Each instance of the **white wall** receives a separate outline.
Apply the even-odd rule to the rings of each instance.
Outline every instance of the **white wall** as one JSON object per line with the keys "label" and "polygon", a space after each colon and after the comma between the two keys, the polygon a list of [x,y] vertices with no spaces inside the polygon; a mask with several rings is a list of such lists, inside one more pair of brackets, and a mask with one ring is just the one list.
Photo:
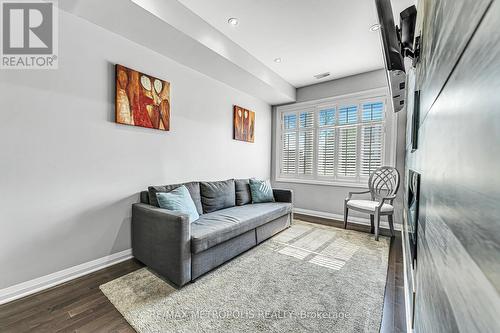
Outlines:
{"label": "white wall", "polygon": [[[292,189],[294,191],[295,207],[299,209],[314,211],[323,216],[329,216],[336,215],[342,218],[343,214],[343,207],[344,199],[349,191],[361,191],[364,189],[341,186],[306,184],[287,182],[278,182],[274,180],[273,187]],[[297,89],[298,102],[310,101],[318,99],[343,95],[387,86],[387,82],[385,76],[385,70],[378,70],[304,87]],[[398,135],[396,153],[396,166],[402,177],[403,177],[405,149],[405,128],[406,116],[402,111],[397,114],[397,129]],[[395,202],[396,211],[395,218],[396,223],[402,223],[402,201],[403,191],[401,185],[398,197]],[[354,212],[349,212],[350,216],[368,218],[368,216]],[[277,113],[274,107],[274,112],[273,119],[273,123],[277,122]],[[273,148],[275,147],[275,134],[273,125]],[[275,154],[273,149],[273,170],[276,161],[274,159]],[[401,184],[403,184],[403,178],[401,179]]]}
{"label": "white wall", "polygon": [[385,75],[385,70],[381,69],[381,70],[372,71],[343,78],[324,82],[304,87],[297,89],[297,98],[296,102],[301,102],[313,100],[348,94],[365,90],[383,87],[387,87],[387,81]]}
{"label": "white wall", "polygon": [[[1,222],[0,243],[0,289],[130,248],[130,226],[131,204],[138,200],[138,192],[150,185],[196,180],[212,180],[236,177],[269,177],[271,149],[271,109],[269,105],[199,73],[71,14],[60,12],[59,70],[0,71],[0,201]],[[171,132],[166,132],[114,124],[114,63],[121,64],[171,81]],[[256,111],[256,142],[252,144],[232,140],[232,104],[237,104]]]}

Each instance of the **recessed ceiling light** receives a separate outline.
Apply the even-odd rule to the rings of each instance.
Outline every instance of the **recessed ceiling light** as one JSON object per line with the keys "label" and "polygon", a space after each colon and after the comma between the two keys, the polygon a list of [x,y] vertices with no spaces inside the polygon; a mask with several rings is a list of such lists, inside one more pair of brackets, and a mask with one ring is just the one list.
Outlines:
{"label": "recessed ceiling light", "polygon": [[324,73],[318,74],[314,76],[316,79],[320,79],[330,76],[330,72],[326,72]]}
{"label": "recessed ceiling light", "polygon": [[228,21],[229,24],[233,26],[237,26],[239,24],[239,20],[236,18],[229,18]]}
{"label": "recessed ceiling light", "polygon": [[282,61],[282,58],[278,58],[280,57],[276,58],[275,57],[274,62],[279,63],[283,62]]}
{"label": "recessed ceiling light", "polygon": [[380,24],[372,24],[374,25],[370,26],[369,30],[373,32],[378,31],[380,28]]}

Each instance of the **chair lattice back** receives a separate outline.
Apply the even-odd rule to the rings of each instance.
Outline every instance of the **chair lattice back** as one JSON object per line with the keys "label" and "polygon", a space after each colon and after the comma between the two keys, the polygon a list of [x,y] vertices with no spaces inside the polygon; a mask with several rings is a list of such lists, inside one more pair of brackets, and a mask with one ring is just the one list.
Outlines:
{"label": "chair lattice back", "polygon": [[383,166],[378,168],[370,175],[369,182],[369,187],[371,194],[373,200],[377,199],[381,197],[390,196],[396,194],[399,186],[400,179],[400,175],[396,168],[391,167]]}

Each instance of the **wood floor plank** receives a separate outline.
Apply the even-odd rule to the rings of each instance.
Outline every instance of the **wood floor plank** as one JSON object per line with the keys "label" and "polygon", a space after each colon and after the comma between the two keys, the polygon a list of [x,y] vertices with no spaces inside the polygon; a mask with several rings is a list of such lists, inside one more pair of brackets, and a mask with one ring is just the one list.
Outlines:
{"label": "wood floor plank", "polygon": [[[89,323],[98,320],[103,314],[112,313],[112,317],[128,324],[124,318],[120,314],[109,301],[107,301],[93,308],[87,310],[74,317],[69,320],[64,322],[57,326],[54,332],[74,332],[78,330]],[[103,321],[98,323],[104,325]]]}
{"label": "wood floor plank", "polygon": [[[143,265],[134,259],[132,259],[68,282],[34,295],[29,296],[0,306],[0,331],[24,332],[33,331],[56,331],[58,326],[65,327],[78,322],[81,326],[91,321],[102,304],[107,304],[107,311],[114,310],[117,317],[122,317],[97,287],[102,284],[141,268]],[[87,308],[82,312],[81,305],[87,301],[97,300],[94,305],[88,304]],[[76,311],[81,313],[75,316]]]}
{"label": "wood floor plank", "polygon": [[121,263],[110,268],[105,269],[68,282],[42,292],[4,305],[0,305],[0,325],[5,322],[10,323],[17,320],[27,320],[34,316],[44,314],[42,313],[50,312],[56,307],[68,304],[73,304],[76,300],[94,293],[104,281],[109,281],[142,267],[138,262],[134,266],[129,263],[123,264]]}
{"label": "wood floor plank", "polygon": [[116,318],[117,314],[116,315],[117,310],[110,307],[102,307],[102,311],[96,312],[96,315],[91,319],[93,320],[88,321],[74,330],[73,332],[84,333],[107,332],[106,328],[109,322]]}
{"label": "wood floor plank", "polygon": [[105,278],[107,273],[100,271],[57,286],[44,291],[1,306],[0,307],[0,320],[7,317],[11,317],[15,313],[17,317],[21,318],[25,311],[30,313],[35,305],[40,309],[45,308],[47,304],[52,305],[65,301],[71,303],[73,299],[87,292],[92,292],[92,287],[95,287],[99,285],[99,281],[101,281]]}

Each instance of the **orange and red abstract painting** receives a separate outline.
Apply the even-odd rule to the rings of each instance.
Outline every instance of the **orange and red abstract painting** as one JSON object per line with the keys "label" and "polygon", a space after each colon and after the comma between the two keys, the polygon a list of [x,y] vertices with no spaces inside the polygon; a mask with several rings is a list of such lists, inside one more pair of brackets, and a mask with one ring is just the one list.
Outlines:
{"label": "orange and red abstract painting", "polygon": [[116,121],[117,123],[169,131],[170,123],[170,83],[166,81],[150,76],[117,64],[116,67],[116,99],[115,103]]}
{"label": "orange and red abstract painting", "polygon": [[237,140],[249,142],[254,142],[255,132],[255,112],[248,110],[238,106],[234,105],[234,139]]}

